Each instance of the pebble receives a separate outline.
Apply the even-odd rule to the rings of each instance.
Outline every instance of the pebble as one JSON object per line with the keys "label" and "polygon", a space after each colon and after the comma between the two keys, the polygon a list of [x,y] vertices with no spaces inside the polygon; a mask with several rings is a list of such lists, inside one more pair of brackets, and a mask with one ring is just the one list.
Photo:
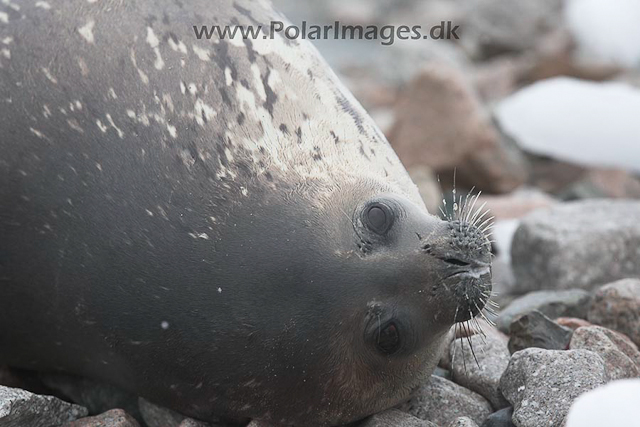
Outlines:
{"label": "pebble", "polygon": [[619,333],[600,326],[579,327],[574,333],[570,345],[570,349],[584,349],[592,351],[600,355],[604,360],[608,375],[610,380],[629,378],[640,377],[640,352],[635,344],[627,337]]}
{"label": "pebble", "polygon": [[534,347],[552,350],[564,350],[568,348],[573,332],[573,330],[559,325],[537,310],[519,316],[510,324],[508,348],[511,354],[526,348]]}
{"label": "pebble", "polygon": [[520,315],[536,310],[550,318],[563,317],[571,317],[586,318],[588,308],[591,298],[590,292],[580,289],[569,289],[565,290],[547,290],[531,292],[514,300],[500,312],[496,322],[497,328],[505,333],[508,332],[511,322]]}
{"label": "pebble", "polygon": [[74,421],[79,418],[85,417],[88,413],[87,409],[81,406],[69,403],[52,396],[38,395],[19,389],[0,386],[0,426],[7,427],[21,427],[25,426],[44,427],[55,426]]}
{"label": "pebble", "polygon": [[[462,338],[456,340],[451,344],[450,349],[452,364],[452,377],[456,383],[477,393],[488,399],[494,410],[500,409],[509,405],[500,390],[500,378],[508,365],[510,356],[506,340],[494,335],[488,335],[484,337],[477,333],[468,339]],[[469,344],[469,340],[474,349],[475,359]]]}
{"label": "pebble", "polygon": [[82,418],[67,424],[63,427],[140,427],[140,424],[131,416],[121,409],[113,409],[96,416]]}
{"label": "pebble", "polygon": [[516,291],[520,293],[544,289],[559,289],[578,288],[591,290],[597,286],[623,278],[640,276],[640,224],[640,201],[634,201],[602,199],[562,203],[547,209],[535,211],[522,219],[513,239],[512,246],[512,260]]}
{"label": "pebble", "polygon": [[[602,286],[595,292],[593,302],[589,310],[587,318],[590,322],[618,331],[626,335],[638,346],[640,346],[640,279],[624,279]],[[636,245],[636,251],[640,254],[640,245]]]}
{"label": "pebble", "polygon": [[478,424],[482,423],[492,411],[491,405],[484,397],[453,382],[437,376],[431,376],[431,380],[420,387],[412,399],[397,408],[421,419],[430,421],[440,426],[449,424],[460,417],[468,417]]}
{"label": "pebble", "polygon": [[604,360],[596,353],[586,350],[548,350],[537,348],[528,348],[514,354],[501,380],[501,388],[504,395],[514,407],[512,422],[519,427],[561,426],[569,410],[571,403],[581,394],[604,384],[608,380]]}

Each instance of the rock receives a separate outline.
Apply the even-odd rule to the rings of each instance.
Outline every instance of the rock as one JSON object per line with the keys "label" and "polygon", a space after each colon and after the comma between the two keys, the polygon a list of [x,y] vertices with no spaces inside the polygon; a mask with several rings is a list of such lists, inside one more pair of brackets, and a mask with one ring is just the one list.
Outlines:
{"label": "rock", "polygon": [[[572,0],[566,2],[565,14],[567,23],[577,43],[580,53],[584,56],[608,61],[628,67],[640,66],[640,29],[637,24],[640,20],[640,5],[635,0],[619,0],[615,2],[604,0],[592,0],[588,1]],[[610,28],[616,28],[616,32],[611,32]]]}
{"label": "rock", "polygon": [[[159,406],[152,403],[141,397],[138,402],[140,412],[144,421],[148,427],[224,427],[228,425],[224,423],[208,423],[192,419],[178,413],[170,409]],[[268,424],[261,424],[257,421],[258,424],[251,424],[252,427],[268,427]]]}
{"label": "rock", "polygon": [[[637,137],[640,133],[640,123],[635,112],[640,110],[640,90],[624,83],[614,82],[593,82],[563,77],[558,77],[537,82],[515,93],[498,104],[495,113],[502,130],[513,138],[521,148],[532,153],[583,165],[621,169],[640,172],[640,146],[637,142]],[[607,141],[605,150],[602,145],[603,141]]]}
{"label": "rock", "polygon": [[461,24],[465,34],[460,40],[476,58],[483,59],[506,53],[520,52],[534,49],[537,41],[545,34],[555,29],[561,21],[562,2],[558,0],[527,0],[515,2],[507,0],[468,0],[461,3],[469,12],[466,21]]}
{"label": "rock", "polygon": [[440,206],[442,197],[442,190],[437,182],[432,170],[425,166],[414,166],[408,169],[408,172],[411,178],[418,188],[420,194],[429,212],[438,215],[438,207]]}
{"label": "rock", "polygon": [[[190,419],[172,410],[154,404],[141,397],[140,396],[138,403],[140,412],[144,421],[148,427],[187,427],[188,425],[181,425],[186,420]],[[207,426],[210,424],[203,423],[194,425],[198,426],[200,425]]]}
{"label": "rock", "polygon": [[508,340],[508,336],[495,328],[495,326],[489,323],[481,317],[476,318],[477,322],[467,324],[465,328],[455,327],[451,329],[449,339],[449,344],[445,347],[440,361],[438,365],[448,371],[451,371],[451,351],[450,349],[455,339],[470,337],[480,333],[488,336],[492,339],[502,341],[506,343]]}
{"label": "rock", "polygon": [[88,412],[86,408],[66,402],[52,396],[37,395],[24,390],[0,386],[0,426],[5,427],[21,427],[25,426],[34,427],[47,427],[60,425],[86,416]]}
{"label": "rock", "polygon": [[570,349],[583,349],[592,351],[598,354],[603,358],[608,375],[611,380],[640,377],[640,352],[635,344],[627,337],[619,333],[600,326],[579,327],[574,333],[570,345]]}
{"label": "rock", "polygon": [[121,409],[113,409],[99,415],[90,417],[82,418],[67,424],[63,427],[140,427],[140,424],[131,416]]}
{"label": "rock", "polygon": [[[510,246],[509,233],[511,233],[511,226],[503,227],[507,221],[499,221],[494,228],[494,234],[496,242],[497,249],[497,255],[492,261],[492,269],[493,287],[492,291],[497,293],[491,298],[501,307],[509,303],[512,297],[512,290],[515,285],[515,279],[510,261],[510,253],[506,254],[500,250],[506,242]],[[496,240],[505,238],[507,240]],[[517,227],[517,223],[512,225]],[[517,220],[512,221],[517,222]]]}
{"label": "rock", "polygon": [[[464,338],[455,340],[450,347],[452,366],[453,379],[456,383],[477,393],[489,400],[494,409],[499,409],[510,405],[499,390],[500,379],[509,362],[510,356],[505,339],[499,338],[494,335],[487,335],[486,339],[482,335],[476,334],[468,339]],[[472,353],[469,344],[469,340],[474,348],[475,358]]]}
{"label": "rock", "polygon": [[447,427],[478,427],[478,424],[477,424],[471,419],[467,417],[460,417],[450,423]]}
{"label": "rock", "polygon": [[638,405],[638,396],[640,396],[640,379],[614,381],[580,396],[571,407],[567,418],[566,427],[591,427],[614,426],[637,426],[640,419],[640,405]]}
{"label": "rock", "polygon": [[526,165],[523,156],[503,138],[484,110],[465,77],[458,69],[438,63],[432,63],[423,68],[402,93],[396,106],[396,122],[389,134],[389,138],[400,158],[407,167],[418,165],[427,166],[438,172],[446,172],[457,168],[459,183],[472,182],[479,189],[500,193],[509,191],[521,185],[526,180]]}
{"label": "rock", "polygon": [[521,224],[514,236],[512,247],[512,262],[518,291],[523,292],[542,289],[566,289],[572,287],[591,289],[597,285],[623,278],[640,276],[640,224],[637,220],[640,215],[640,202],[611,200],[590,200],[586,201],[563,203],[546,210],[536,211],[521,220]]}
{"label": "rock", "polygon": [[552,350],[564,350],[568,348],[573,332],[573,330],[559,325],[537,310],[518,316],[511,324],[509,330],[510,338],[508,344],[508,348],[511,354],[526,348],[534,347]]}
{"label": "rock", "polygon": [[432,423],[413,416],[405,412],[396,409],[392,409],[374,415],[368,418],[357,426],[360,427],[385,427],[389,426],[402,427],[438,427]]}
{"label": "rock", "polygon": [[212,424],[190,418],[185,418],[179,425],[178,427],[227,427],[227,424]]}
{"label": "rock", "polygon": [[523,85],[529,84],[538,80],[542,80],[560,76],[566,76],[586,80],[601,81],[608,80],[620,73],[622,67],[589,58],[577,58],[575,54],[575,43],[571,34],[565,27],[553,31],[536,42],[535,64],[527,75],[523,76],[522,81]]}
{"label": "rock", "polygon": [[508,339],[508,336],[504,334],[482,317],[476,317],[477,323],[474,321],[473,323],[467,324],[465,328],[455,328],[455,338],[461,338],[478,334],[484,333],[484,335],[490,336],[495,339],[504,341],[505,343]]}
{"label": "rock", "polygon": [[581,394],[603,384],[608,380],[603,359],[598,354],[585,350],[547,350],[536,348],[528,348],[514,354],[501,380],[501,387],[503,394],[514,407],[512,422],[519,427],[560,426],[568,413],[571,403]]}
{"label": "rock", "polygon": [[625,170],[617,169],[613,169],[593,168],[588,170],[582,178],[561,191],[558,195],[561,199],[566,200],[597,198],[603,198],[640,199],[640,179]]}
{"label": "rock", "polygon": [[509,406],[511,407],[501,409],[501,410],[495,412],[488,417],[482,425],[481,427],[517,427],[512,423],[513,407]]}
{"label": "rock", "polygon": [[263,421],[258,420],[254,420],[250,422],[246,427],[280,427],[273,424]]}
{"label": "rock", "polygon": [[450,380],[452,380],[452,376],[450,370],[443,368],[437,365],[432,374],[432,375],[444,378]]}
{"label": "rock", "polygon": [[42,374],[41,379],[46,386],[56,391],[69,400],[87,408],[90,414],[101,414],[115,408],[121,409],[141,423],[142,416],[138,407],[138,397],[109,384],[97,382],[89,379],[70,375],[50,373],[52,374]]}
{"label": "rock", "polygon": [[534,211],[539,209],[548,208],[557,204],[556,200],[540,190],[533,188],[524,188],[524,187],[505,195],[481,195],[476,203],[479,207],[486,202],[485,209],[489,210],[491,216],[495,216],[496,220],[519,219]]}
{"label": "rock", "polygon": [[461,417],[467,416],[477,423],[482,423],[492,410],[489,402],[478,394],[443,378],[432,376],[430,381],[420,387],[412,399],[397,408],[421,419],[430,421],[438,425],[446,425]]}
{"label": "rock", "polygon": [[556,197],[561,194],[569,187],[585,177],[589,169],[588,167],[571,162],[558,160],[544,155],[536,155],[532,153],[524,152],[530,165],[530,172],[528,185],[530,185]]}
{"label": "rock", "polygon": [[[587,317],[590,322],[597,324],[622,333],[628,336],[636,345],[640,346],[640,279],[624,279],[602,286],[595,292],[592,304]],[[640,251],[638,247],[636,244],[636,251]]]}
{"label": "rock", "polygon": [[486,102],[494,102],[502,99],[513,93],[520,87],[523,77],[531,72],[534,62],[531,58],[520,56],[501,56],[491,60],[479,63],[474,67],[472,77],[474,85],[480,97]]}
{"label": "rock", "polygon": [[536,310],[551,318],[561,317],[559,316],[586,318],[589,304],[591,300],[591,296],[588,292],[581,289],[555,290],[531,292],[514,300],[504,309],[500,312],[496,321],[496,325],[498,329],[504,332],[508,332],[511,322],[520,315]]}
{"label": "rock", "polygon": [[558,325],[566,327],[571,329],[575,331],[577,329],[584,326],[591,326],[591,323],[583,319],[572,317],[559,317],[554,320]]}

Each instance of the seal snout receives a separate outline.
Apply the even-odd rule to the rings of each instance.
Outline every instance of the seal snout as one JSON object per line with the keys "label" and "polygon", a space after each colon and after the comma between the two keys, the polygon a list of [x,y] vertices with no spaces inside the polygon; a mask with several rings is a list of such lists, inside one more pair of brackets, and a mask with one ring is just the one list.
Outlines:
{"label": "seal snout", "polygon": [[452,307],[455,311],[455,322],[461,322],[471,319],[480,313],[489,299],[492,290],[491,277],[491,258],[490,243],[484,233],[477,226],[458,220],[446,222],[446,228],[439,239],[433,242],[422,244],[422,250],[429,255],[439,260],[443,289],[451,300]]}

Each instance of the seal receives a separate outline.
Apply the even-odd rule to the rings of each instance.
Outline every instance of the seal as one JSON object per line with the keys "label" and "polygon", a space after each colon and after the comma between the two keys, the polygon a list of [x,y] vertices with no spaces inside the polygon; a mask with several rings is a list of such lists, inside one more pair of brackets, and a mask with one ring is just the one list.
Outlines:
{"label": "seal", "polygon": [[121,1],[69,0],[62,2],[3,2],[0,11],[0,362],[24,369],[70,373],[105,381],[197,419],[242,421],[260,419],[288,425],[323,426],[352,422],[402,402],[432,373],[452,324],[473,318],[483,308],[491,290],[489,244],[470,209],[449,222],[428,213],[416,188],[381,132],[307,41],[276,36],[197,38],[193,27],[217,25],[264,25],[283,18],[266,1]]}

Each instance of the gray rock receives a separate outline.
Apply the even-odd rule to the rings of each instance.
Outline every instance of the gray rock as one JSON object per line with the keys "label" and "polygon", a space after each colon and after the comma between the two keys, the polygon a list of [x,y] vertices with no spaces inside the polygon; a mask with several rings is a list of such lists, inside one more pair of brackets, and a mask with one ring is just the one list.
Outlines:
{"label": "gray rock", "polygon": [[552,350],[563,350],[567,349],[573,333],[572,329],[561,326],[556,323],[537,310],[521,315],[512,322],[509,329],[510,338],[508,344],[508,348],[511,354],[526,348],[534,347]]}
{"label": "gray rock", "polygon": [[460,3],[468,9],[468,17],[461,25],[464,31],[464,35],[460,41],[477,57],[482,59],[506,53],[519,52],[533,49],[538,41],[542,36],[558,27],[561,20],[562,2],[558,0],[523,0],[516,2],[508,0],[467,0]]}
{"label": "gray rock", "polygon": [[144,421],[148,427],[221,427],[225,424],[211,424],[191,419],[172,410],[154,404],[141,397],[139,399],[139,408]]}
{"label": "gray rock", "polygon": [[488,417],[482,425],[481,427],[517,427],[512,423],[513,407],[509,406],[511,407],[501,409],[501,410],[495,412]]}
{"label": "gray rock", "polygon": [[60,425],[86,416],[88,412],[86,408],[66,402],[52,396],[48,396],[38,395],[19,389],[0,386],[0,426],[5,427],[48,427]]}
{"label": "gray rock", "polygon": [[154,404],[141,397],[138,399],[139,409],[145,423],[150,427],[178,427],[179,425],[186,417],[172,410]]}
{"label": "gray rock", "polygon": [[[640,279],[626,279],[614,282],[601,287],[595,292],[593,302],[588,313],[588,320],[593,323],[618,331],[628,336],[636,345],[640,347]],[[640,247],[636,245],[636,251],[640,252]],[[639,266],[640,261],[637,261]]]}
{"label": "gray rock", "polygon": [[399,157],[408,168],[418,165],[427,166],[440,171],[457,169],[458,184],[470,183],[480,189],[500,193],[509,191],[524,183],[527,169],[524,158],[519,150],[505,140],[490,119],[463,73],[458,69],[442,64],[427,64],[402,92],[396,105],[396,121],[388,136]]}
{"label": "gray rock", "polygon": [[179,425],[178,427],[232,427],[225,424],[212,424],[190,418],[185,418]]}
{"label": "gray rock", "polygon": [[569,289],[567,290],[558,290],[538,291],[529,293],[514,300],[503,310],[499,313],[496,323],[498,329],[506,333],[509,329],[511,322],[520,315],[536,310],[552,319],[559,317],[569,317],[586,318],[591,296],[587,291],[580,289]]}
{"label": "gray rock", "polygon": [[140,424],[130,415],[121,409],[113,409],[99,415],[80,419],[64,425],[64,427],[140,427]]}
{"label": "gray rock", "polygon": [[442,190],[436,179],[435,175],[431,169],[425,166],[415,166],[407,170],[411,178],[418,188],[420,194],[427,208],[430,213],[437,214],[442,198]]}
{"label": "gray rock", "polygon": [[268,422],[259,420],[254,420],[250,422],[246,427],[280,427]]}
{"label": "gray rock", "polygon": [[492,411],[490,403],[482,396],[474,392],[445,379],[440,377],[432,376],[430,381],[420,387],[412,399],[397,408],[421,419],[430,421],[438,425],[446,425],[461,417],[468,417],[480,424]]}
{"label": "gray rock", "polygon": [[[509,406],[509,404],[503,396],[500,390],[500,379],[510,360],[510,355],[507,345],[506,340],[490,334],[485,337],[476,334],[468,339],[464,338],[455,340],[450,347],[452,366],[453,380],[460,385],[469,389],[485,397],[491,404],[494,410]],[[469,340],[474,349],[475,358],[471,351]]]}
{"label": "gray rock", "polygon": [[467,417],[461,417],[451,422],[447,427],[478,427],[478,424],[476,423],[471,419]]}
{"label": "gray rock", "polygon": [[600,355],[604,360],[608,375],[610,380],[640,377],[640,352],[635,344],[627,337],[619,333],[600,326],[579,327],[574,333],[570,345],[570,349],[583,349],[592,351]]}
{"label": "gray rock", "polygon": [[518,292],[524,292],[543,289],[565,289],[573,287],[591,289],[597,285],[628,277],[640,277],[640,224],[637,220],[640,216],[640,202],[612,200],[589,200],[559,204],[546,210],[536,211],[521,220],[521,224],[514,236],[512,247],[512,261]]}
{"label": "gray rock", "polygon": [[640,199],[640,180],[630,172],[620,169],[591,168],[581,180],[573,183],[558,194],[559,197],[564,200],[569,200],[593,198],[610,198],[633,199]]}
{"label": "gray rock", "polygon": [[581,394],[604,384],[608,380],[604,362],[601,356],[593,352],[585,350],[547,350],[536,348],[528,348],[514,354],[501,380],[501,387],[503,394],[514,407],[512,422],[519,427],[560,426],[563,422],[573,401]]}
{"label": "gray rock", "polygon": [[368,418],[358,425],[358,427],[386,427],[390,426],[403,427],[437,427],[436,425],[430,422],[413,416],[405,412],[396,409],[392,409],[374,415]]}

